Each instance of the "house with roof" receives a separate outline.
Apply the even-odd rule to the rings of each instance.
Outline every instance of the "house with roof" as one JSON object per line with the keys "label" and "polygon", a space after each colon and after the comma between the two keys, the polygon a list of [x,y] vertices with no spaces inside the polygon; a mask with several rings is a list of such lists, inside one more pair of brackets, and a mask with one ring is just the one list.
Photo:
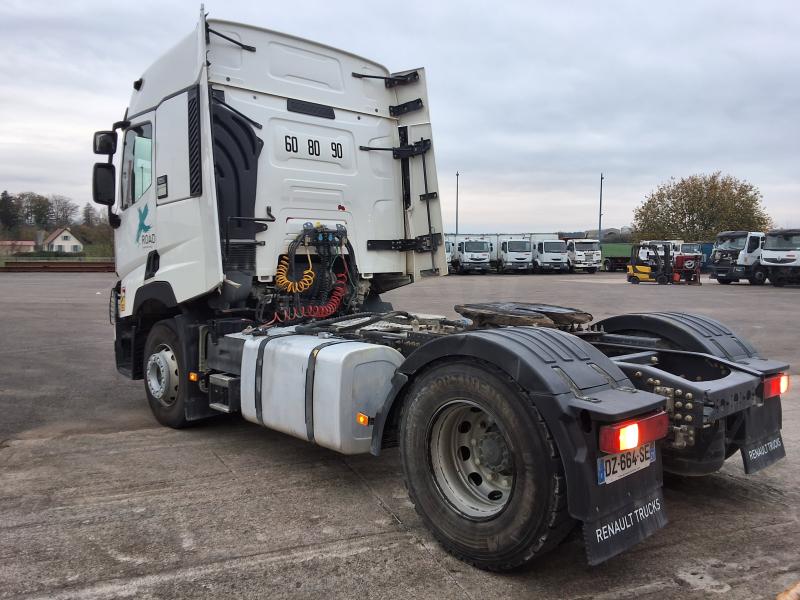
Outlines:
{"label": "house with roof", "polygon": [[43,243],[43,249],[51,252],[80,253],[84,251],[84,243],[76,236],[71,232],[69,228],[63,227],[57,229],[49,234],[45,239]]}
{"label": "house with roof", "polygon": [[18,240],[4,240],[0,242],[0,255],[5,256],[10,256],[19,253],[30,253],[35,251],[36,247],[36,241]]}

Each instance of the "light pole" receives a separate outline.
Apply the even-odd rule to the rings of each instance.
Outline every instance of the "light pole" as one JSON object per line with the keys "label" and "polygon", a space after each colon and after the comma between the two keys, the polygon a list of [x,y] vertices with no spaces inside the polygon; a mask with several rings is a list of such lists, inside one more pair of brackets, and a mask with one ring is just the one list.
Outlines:
{"label": "light pole", "polygon": [[459,197],[459,173],[457,170],[456,175],[456,210],[455,231],[455,235],[458,236],[458,229]]}
{"label": "light pole", "polygon": [[600,195],[598,227],[598,241],[602,242],[602,211],[603,189],[603,183],[604,177],[601,171],[600,184]]}

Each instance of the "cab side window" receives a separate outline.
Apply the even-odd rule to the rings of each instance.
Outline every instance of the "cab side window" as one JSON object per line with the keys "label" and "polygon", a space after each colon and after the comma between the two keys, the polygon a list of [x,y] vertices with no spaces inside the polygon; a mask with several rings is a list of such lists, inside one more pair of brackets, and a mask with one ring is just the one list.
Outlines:
{"label": "cab side window", "polygon": [[567,247],[567,251],[570,252],[574,251],[574,244],[571,242],[570,242]]}
{"label": "cab side window", "polygon": [[507,252],[507,242],[502,242],[501,249],[502,252]]}
{"label": "cab side window", "polygon": [[152,126],[149,122],[133,126],[126,131],[124,141],[123,160],[121,174],[121,208],[125,209],[138,201],[151,186],[152,182]]}
{"label": "cab side window", "polygon": [[543,251],[543,243],[541,242],[539,242],[537,246],[537,249],[539,253],[542,253]]}
{"label": "cab side window", "polygon": [[756,237],[757,236],[753,236],[751,237],[750,237],[748,242],[747,251],[749,253],[753,252],[759,247],[760,243],[760,238]]}

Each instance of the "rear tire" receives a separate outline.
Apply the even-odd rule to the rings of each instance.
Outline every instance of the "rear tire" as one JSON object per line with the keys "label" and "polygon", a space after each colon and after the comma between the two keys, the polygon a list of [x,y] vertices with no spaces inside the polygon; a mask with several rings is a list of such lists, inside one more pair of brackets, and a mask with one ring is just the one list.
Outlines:
{"label": "rear tire", "polygon": [[656,283],[659,285],[666,285],[669,283],[669,279],[666,275],[660,274],[662,275],[658,275],[656,279]]}
{"label": "rear tire", "polygon": [[149,332],[144,349],[144,361],[143,368],[145,389],[150,407],[157,421],[163,425],[174,428],[182,428],[188,425],[185,413],[185,406],[188,393],[188,380],[182,348],[176,326],[172,318],[156,323]]}
{"label": "rear tire", "polygon": [[511,570],[527,564],[556,547],[575,525],[567,510],[565,481],[560,457],[549,430],[530,398],[514,381],[492,366],[469,359],[440,364],[419,375],[408,392],[401,417],[400,448],[406,486],[411,500],[425,525],[446,550],[458,558],[479,568],[497,571]]}
{"label": "rear tire", "polygon": [[614,266],[610,260],[606,259],[604,262],[604,270],[607,272],[614,272],[615,270]]}
{"label": "rear tire", "polygon": [[628,277],[628,282],[632,284],[639,284],[640,282],[639,278],[635,276],[632,275]]}
{"label": "rear tire", "polygon": [[717,282],[720,284],[724,285],[728,285],[732,283],[732,281],[727,279],[719,279],[718,277]]}

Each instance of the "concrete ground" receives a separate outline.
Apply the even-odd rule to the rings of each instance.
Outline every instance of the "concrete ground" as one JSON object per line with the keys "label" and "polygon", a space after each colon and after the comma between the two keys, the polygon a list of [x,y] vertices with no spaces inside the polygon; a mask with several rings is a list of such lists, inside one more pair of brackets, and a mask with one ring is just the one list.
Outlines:
{"label": "concrete ground", "polygon": [[[784,437],[788,458],[755,476],[745,477],[738,457],[729,460],[721,474],[699,479],[667,479],[665,493],[670,524],[636,548],[598,567],[588,568],[577,533],[528,571],[503,575],[484,573],[446,555],[421,525],[406,496],[396,449],[379,457],[347,458],[230,417],[178,432],[158,426],[148,411],[141,382],[129,382],[115,372],[107,305],[111,274],[2,274],[0,282],[0,598],[218,597],[445,598],[701,598],[718,595],[728,598],[771,598],[800,579],[800,437],[799,382],[784,398]],[[456,276],[423,282],[387,295],[399,308],[449,314],[454,303],[498,299],[559,303],[588,310],[598,318],[622,312],[669,309],[706,314],[728,323],[758,346],[765,355],[800,365],[796,319],[800,290],[708,283],[700,287],[631,286],[618,274],[534,276]]]}

